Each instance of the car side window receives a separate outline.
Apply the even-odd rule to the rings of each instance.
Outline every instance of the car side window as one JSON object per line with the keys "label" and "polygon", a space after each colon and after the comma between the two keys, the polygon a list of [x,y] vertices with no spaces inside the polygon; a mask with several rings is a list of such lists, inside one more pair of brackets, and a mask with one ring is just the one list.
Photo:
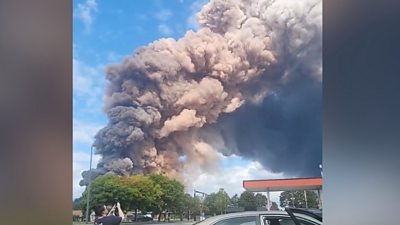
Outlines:
{"label": "car side window", "polygon": [[[279,224],[276,225],[296,225],[292,219],[293,218],[280,218],[282,219],[278,219],[279,223]],[[308,222],[306,221],[300,220],[299,223],[300,221],[301,225],[314,225],[316,224]]]}
{"label": "car side window", "polygon": [[247,217],[240,217],[225,219],[218,222],[213,225],[257,225],[257,217],[253,216],[249,216]]}
{"label": "car side window", "polygon": [[272,218],[270,219],[265,219],[265,224],[268,225],[280,225],[280,223],[278,218]]}

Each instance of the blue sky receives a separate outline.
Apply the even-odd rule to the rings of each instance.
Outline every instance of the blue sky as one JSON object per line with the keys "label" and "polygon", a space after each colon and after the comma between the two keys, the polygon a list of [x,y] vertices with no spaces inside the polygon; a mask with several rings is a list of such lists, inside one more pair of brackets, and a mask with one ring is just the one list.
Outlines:
{"label": "blue sky", "polygon": [[[188,29],[197,30],[194,14],[208,1],[204,0],[149,0],[143,1],[121,0],[117,1],[85,0],[78,1],[74,0],[73,5],[73,139],[73,170],[73,198],[79,197],[84,189],[78,185],[81,171],[88,169],[90,149],[95,133],[108,122],[102,110],[103,104],[102,97],[104,92],[105,80],[104,68],[108,64],[121,62],[124,56],[132,54],[136,48],[150,43],[160,38],[169,37],[177,39],[185,34]],[[192,187],[188,187],[188,192],[194,188],[208,192],[216,191],[223,185],[229,194],[240,193],[243,179],[279,178],[282,174],[274,174],[263,169],[260,164],[233,156],[224,158],[221,163],[221,168],[213,174],[204,174],[194,181]],[[95,156],[93,165],[94,167],[100,156]],[[277,195],[273,195],[273,200],[277,200]]]}

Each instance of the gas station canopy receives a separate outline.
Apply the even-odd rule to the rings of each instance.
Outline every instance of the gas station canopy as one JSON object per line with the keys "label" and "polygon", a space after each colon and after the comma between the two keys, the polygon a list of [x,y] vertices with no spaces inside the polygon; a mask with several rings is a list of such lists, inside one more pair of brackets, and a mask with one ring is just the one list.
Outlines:
{"label": "gas station canopy", "polygon": [[304,190],[318,190],[322,189],[322,177],[314,177],[310,178],[302,178],[280,179],[258,180],[243,180],[243,186],[246,191],[257,192],[285,191]]}

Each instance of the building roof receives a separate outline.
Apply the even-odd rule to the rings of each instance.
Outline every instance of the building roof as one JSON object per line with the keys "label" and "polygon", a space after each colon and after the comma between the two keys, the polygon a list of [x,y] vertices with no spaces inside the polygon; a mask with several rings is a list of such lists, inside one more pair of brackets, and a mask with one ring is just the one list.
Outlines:
{"label": "building roof", "polygon": [[256,192],[275,191],[301,190],[313,190],[322,189],[322,183],[323,185],[322,177],[313,177],[309,178],[302,178],[280,179],[258,180],[243,180],[243,186],[245,190],[250,191]]}

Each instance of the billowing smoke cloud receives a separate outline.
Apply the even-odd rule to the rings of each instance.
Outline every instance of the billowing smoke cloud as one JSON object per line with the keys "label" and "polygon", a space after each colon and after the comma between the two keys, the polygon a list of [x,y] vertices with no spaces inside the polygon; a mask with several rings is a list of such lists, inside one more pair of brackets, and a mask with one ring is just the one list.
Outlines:
{"label": "billowing smoke cloud", "polygon": [[[220,154],[229,155],[235,154],[261,162],[268,169],[298,176],[317,175],[322,151],[321,141],[322,21],[322,0],[253,0],[211,0],[197,15],[200,28],[197,32],[189,31],[179,40],[161,39],[137,50],[134,55],[127,57],[121,64],[109,66],[107,72],[108,85],[105,100],[105,109],[110,123],[98,132],[95,139],[96,152],[103,156],[93,177],[106,173],[112,173],[124,175],[140,173],[161,172],[176,178],[189,168],[212,169]],[[82,175],[87,180],[87,171]]]}

